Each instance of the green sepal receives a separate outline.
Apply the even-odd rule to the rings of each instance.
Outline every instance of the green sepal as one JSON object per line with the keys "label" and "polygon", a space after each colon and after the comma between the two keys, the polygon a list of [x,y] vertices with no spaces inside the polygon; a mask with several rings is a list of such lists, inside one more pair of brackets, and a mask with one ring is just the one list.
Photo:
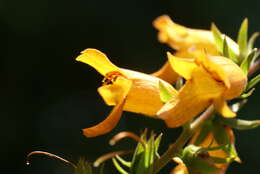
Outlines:
{"label": "green sepal", "polygon": [[235,62],[236,63],[240,62],[239,61],[238,57],[235,52],[232,48],[232,47],[229,46],[227,39],[227,37],[222,34],[219,30],[214,23],[211,26],[211,30],[213,35],[214,41],[215,39],[215,44],[219,53],[223,56],[228,58]]}
{"label": "green sepal", "polygon": [[244,58],[240,66],[240,67],[244,72],[247,76],[248,72],[248,71],[252,62],[255,58],[257,51],[257,49],[253,49],[246,58]]}
{"label": "green sepal", "polygon": [[215,42],[218,52],[222,54],[223,52],[223,40],[224,42],[222,35],[222,34],[215,24],[213,22],[211,25],[211,29]]}
{"label": "green sepal", "polygon": [[217,120],[216,119],[213,130],[214,137],[217,143],[221,146],[223,145],[223,148],[222,148],[225,153],[228,154],[229,158],[238,162],[240,162],[240,158],[239,158],[236,150],[234,145],[231,141],[230,137],[228,136],[224,126],[225,125],[221,124],[221,121]]}
{"label": "green sepal", "polygon": [[200,145],[205,139],[208,135],[209,133],[212,129],[212,124],[211,120],[209,120],[205,122],[199,133],[198,138],[197,136],[195,143],[194,141],[194,145]]}
{"label": "green sepal", "polygon": [[[211,161],[212,161],[210,156],[209,156],[207,152],[201,150],[202,148],[198,146],[193,145],[189,145],[183,150],[182,155],[182,159],[186,165],[190,173],[196,173],[211,174],[216,172],[220,170],[220,169],[215,166],[214,165]],[[207,155],[202,155],[205,154]]]}
{"label": "green sepal", "polygon": [[246,89],[247,90],[248,90],[252,88],[260,82],[260,74],[259,74],[256,76],[248,82]]}
{"label": "green sepal", "polygon": [[243,21],[239,30],[238,37],[237,41],[239,46],[240,55],[243,61],[243,58],[247,56],[247,50],[248,52],[247,45],[248,29],[248,20],[246,17]]}
{"label": "green sepal", "polygon": [[129,168],[131,167],[131,162],[127,161],[126,161],[118,155],[116,155],[116,159],[123,165]]}
{"label": "green sepal", "polygon": [[117,161],[116,158],[112,158],[112,161],[118,172],[122,174],[128,174],[128,172],[123,169]]}
{"label": "green sepal", "polygon": [[173,95],[172,94],[164,85],[160,80],[159,83],[159,92],[160,98],[163,103],[167,103],[171,98],[172,100]]}
{"label": "green sepal", "polygon": [[213,127],[213,131],[214,137],[217,142],[219,145],[223,145],[230,144],[230,139],[226,132],[226,131],[223,125],[219,124],[219,121],[215,121],[215,123]]}
{"label": "green sepal", "polygon": [[247,92],[244,93],[239,97],[244,99],[247,98],[252,95],[255,89],[256,88],[253,88],[251,89]]}
{"label": "green sepal", "polygon": [[251,120],[253,121],[239,119],[233,118],[222,118],[221,122],[222,121],[225,124],[232,128],[239,130],[245,130],[257,128],[259,125],[260,127],[260,120]]}
{"label": "green sepal", "polygon": [[259,32],[255,32],[250,38],[248,42],[248,51],[252,50],[254,48],[254,44],[257,38],[259,37],[260,33]]}
{"label": "green sepal", "polygon": [[93,174],[92,169],[92,165],[83,158],[80,158],[77,164],[77,167],[75,169],[75,174]]}
{"label": "green sepal", "polygon": [[146,137],[146,133],[144,133],[141,137],[141,138],[145,144],[145,146],[140,143],[138,143],[138,144],[131,162],[130,174],[154,174],[154,162],[159,158],[158,149],[159,147],[162,134],[155,138],[156,137],[153,133],[147,141]]}

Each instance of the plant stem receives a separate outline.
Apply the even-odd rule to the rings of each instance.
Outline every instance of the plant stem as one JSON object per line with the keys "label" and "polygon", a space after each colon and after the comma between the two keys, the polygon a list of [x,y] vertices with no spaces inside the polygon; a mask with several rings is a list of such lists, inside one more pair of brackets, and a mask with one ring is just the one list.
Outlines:
{"label": "plant stem", "polygon": [[206,120],[210,118],[214,111],[214,109],[213,105],[210,105],[205,112],[204,112],[195,120],[188,126],[184,127],[182,132],[174,144],[170,145],[170,146],[168,149],[160,158],[155,164],[155,173],[156,173],[162,169],[169,161],[181,151],[183,147],[188,141],[197,129],[201,127]]}

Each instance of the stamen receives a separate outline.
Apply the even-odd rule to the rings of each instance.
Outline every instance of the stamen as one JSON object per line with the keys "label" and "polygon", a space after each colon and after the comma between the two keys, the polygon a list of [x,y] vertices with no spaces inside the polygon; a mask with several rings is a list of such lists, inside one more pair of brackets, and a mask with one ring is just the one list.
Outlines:
{"label": "stamen", "polygon": [[145,149],[145,142],[138,136],[133,133],[129,132],[121,132],[119,133],[112,138],[109,142],[110,145],[114,145],[119,141],[122,139],[126,138],[130,138],[142,144],[142,145]]}
{"label": "stamen", "polygon": [[34,151],[32,152],[31,152],[27,155],[26,160],[26,164],[28,165],[30,164],[29,160],[32,155],[38,154],[48,156],[48,157],[60,160],[66,163],[67,164],[71,165],[73,168],[77,168],[77,166],[71,162],[58,156],[47,152],[41,151]]}
{"label": "stamen", "polygon": [[109,159],[116,157],[118,155],[124,155],[130,153],[131,153],[135,150],[129,150],[127,151],[121,151],[113,152],[103,155],[96,160],[93,165],[95,166],[93,167],[98,167],[100,164]]}

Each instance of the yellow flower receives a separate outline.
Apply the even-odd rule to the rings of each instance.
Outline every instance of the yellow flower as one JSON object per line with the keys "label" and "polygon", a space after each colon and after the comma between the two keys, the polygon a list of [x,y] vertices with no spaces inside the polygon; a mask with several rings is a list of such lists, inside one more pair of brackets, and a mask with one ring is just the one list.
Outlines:
{"label": "yellow flower", "polygon": [[188,169],[186,165],[182,160],[182,159],[178,157],[174,157],[173,160],[175,162],[178,164],[171,172],[170,174],[189,174]]}
{"label": "yellow flower", "polygon": [[[155,28],[159,30],[158,38],[160,42],[169,44],[172,48],[176,50],[176,52],[174,55],[178,57],[193,58],[195,53],[198,51],[204,51],[208,54],[213,56],[217,56],[219,55],[212,32],[208,30],[204,30],[188,28],[175,23],[171,20],[169,16],[163,15],[154,20],[153,24]],[[153,75],[162,79],[170,83],[174,82],[178,77],[176,73],[170,69],[168,61],[159,71],[153,74]],[[239,49],[237,44],[233,40],[226,36],[226,39],[228,44],[237,55],[239,53]],[[224,39],[224,34],[223,37]]]}
{"label": "yellow flower", "polygon": [[169,127],[177,127],[189,121],[199,114],[212,103],[219,113],[225,117],[234,117],[236,114],[229,109],[226,101],[239,96],[243,90],[247,82],[247,78],[243,71],[234,62],[227,58],[219,56],[211,56],[201,53],[197,53],[196,59],[177,58],[168,52],[168,58],[173,70],[183,77],[186,81],[185,85],[180,89],[177,96],[173,98],[158,111],[158,116],[164,120]]}
{"label": "yellow flower", "polygon": [[99,51],[94,49],[87,49],[81,52],[83,53],[75,59],[78,61],[80,61],[89,65],[96,69],[100,74],[104,76],[103,85],[98,88],[98,92],[102,97],[107,105],[111,106],[115,106],[112,111],[106,119],[102,122],[95,126],[89,128],[83,129],[84,136],[91,137],[101,135],[106,133],[113,129],[117,124],[121,116],[123,110],[142,114],[153,117],[156,117],[156,113],[163,105],[163,104],[160,98],[159,87],[159,81],[171,92],[173,96],[177,96],[177,91],[168,83],[163,81],[158,78],[142,73],[138,72],[117,67],[112,63],[109,60],[106,55]]}
{"label": "yellow flower", "polygon": [[[212,32],[208,30],[194,29],[185,27],[175,23],[171,20],[169,16],[165,15],[156,18],[153,23],[155,28],[159,30],[158,38],[160,42],[169,44],[171,47],[178,51],[179,57],[185,57],[194,51],[203,50],[205,50],[208,54],[213,55],[219,55],[216,46]],[[228,43],[232,48],[235,52],[237,54],[239,53],[239,49],[237,44],[231,39],[229,37],[225,37]],[[180,52],[184,53],[183,54],[182,56]]]}
{"label": "yellow flower", "polygon": [[[214,148],[222,146],[219,144],[214,136],[214,133],[211,131],[209,131],[204,139],[198,145],[199,147],[206,148]],[[230,154],[228,154],[222,149],[215,149],[217,150],[212,150],[208,151],[210,157],[213,157],[221,159],[226,159],[230,157]],[[230,141],[230,145],[234,145],[235,141],[235,137],[233,131],[230,127],[225,126],[224,129],[225,132]],[[223,173],[227,169],[230,163],[228,161],[228,159],[226,163],[222,163],[214,164],[216,167],[222,169]],[[201,129],[200,129],[194,134],[190,142],[190,144],[194,144],[199,136],[201,131]],[[235,156],[233,160],[238,161],[236,162],[241,162],[239,157]]]}

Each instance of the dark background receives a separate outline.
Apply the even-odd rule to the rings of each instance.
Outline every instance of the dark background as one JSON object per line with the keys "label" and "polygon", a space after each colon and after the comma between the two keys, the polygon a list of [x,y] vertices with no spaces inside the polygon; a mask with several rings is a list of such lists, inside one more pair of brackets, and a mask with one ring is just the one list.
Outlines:
{"label": "dark background", "polygon": [[[118,132],[128,130],[138,133],[145,128],[154,129],[157,133],[164,132],[162,150],[167,148],[167,144],[173,141],[181,130],[177,129],[167,130],[163,122],[125,112],[123,118],[117,128],[110,133],[100,137],[88,139],[81,134],[81,129],[95,124],[104,119],[111,108],[106,106],[96,91],[101,82],[102,78],[96,71],[84,64],[75,61],[75,57],[86,48],[95,48],[105,52],[116,65],[127,68],[149,73],[153,72],[159,68],[166,59],[165,52],[171,49],[157,41],[157,32],[152,26],[152,21],[159,15],[168,14],[178,23],[191,27],[209,29],[211,22],[215,22],[222,31],[235,38],[240,24],[244,17],[248,17],[250,22],[249,32],[260,31],[259,13],[260,1],[256,0],[241,1],[233,0],[226,1],[222,0],[209,1],[205,0],[182,1],[172,0],[157,1],[149,0],[140,1],[134,0],[124,1],[78,0],[70,1],[58,0],[48,1],[44,0],[6,1],[0,1],[1,61],[0,77],[1,81],[0,100],[1,136],[0,157],[2,170],[6,169],[8,173],[37,174],[45,174],[72,173],[72,169],[61,162],[44,157],[32,157],[32,163],[29,167],[25,165],[26,154],[34,150],[43,150],[59,155],[75,163],[81,155],[92,161],[102,154],[115,150],[133,148],[136,144],[130,140],[126,140],[111,148],[108,143],[109,139]],[[246,172],[255,173],[259,172],[260,142],[259,138],[260,129],[236,132],[238,150],[243,164],[232,164],[228,173],[242,174]],[[249,119],[259,119],[259,88],[239,115],[240,118]],[[108,173],[113,173],[110,161],[107,165]],[[256,45],[260,47],[259,40]],[[168,173],[169,169],[163,172]]]}

